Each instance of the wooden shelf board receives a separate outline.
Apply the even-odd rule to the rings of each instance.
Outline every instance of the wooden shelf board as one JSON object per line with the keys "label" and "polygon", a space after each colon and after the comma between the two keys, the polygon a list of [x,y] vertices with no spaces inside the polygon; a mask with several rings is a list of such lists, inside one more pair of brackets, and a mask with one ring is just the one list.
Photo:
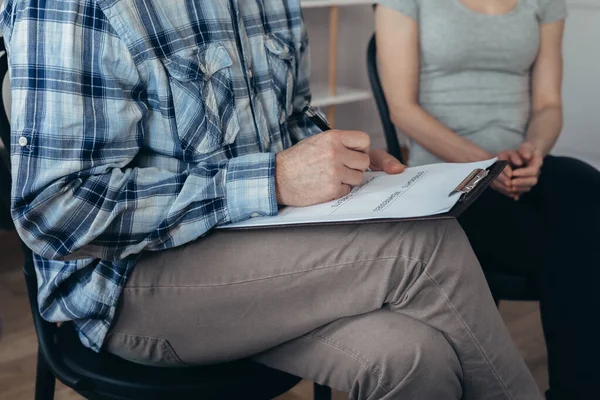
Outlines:
{"label": "wooden shelf board", "polygon": [[326,84],[312,84],[312,90],[313,98],[311,104],[316,107],[324,107],[343,104],[370,99],[372,94],[369,90],[353,88],[345,86],[336,86],[336,95],[330,95],[328,85]]}
{"label": "wooden shelf board", "polygon": [[311,8],[324,7],[339,6],[362,5],[370,5],[374,3],[374,0],[314,0],[302,0],[300,5],[304,8]]}

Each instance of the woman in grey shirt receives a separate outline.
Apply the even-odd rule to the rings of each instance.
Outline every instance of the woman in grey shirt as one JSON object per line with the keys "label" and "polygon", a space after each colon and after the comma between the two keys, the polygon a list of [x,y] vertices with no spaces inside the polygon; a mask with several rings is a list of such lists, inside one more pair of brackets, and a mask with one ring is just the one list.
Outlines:
{"label": "woman in grey shirt", "polygon": [[539,278],[541,312],[548,350],[550,388],[547,398],[572,400],[600,398],[595,382],[600,346],[589,321],[597,310],[596,282],[593,278],[600,267],[600,172],[578,160],[548,155],[562,128],[561,82],[562,78],[562,38],[566,13],[564,0],[381,0],[376,12],[378,54],[381,75],[393,122],[411,139],[409,165],[439,162],[467,162],[498,157],[511,163],[493,185],[459,220],[484,268],[531,274]]}

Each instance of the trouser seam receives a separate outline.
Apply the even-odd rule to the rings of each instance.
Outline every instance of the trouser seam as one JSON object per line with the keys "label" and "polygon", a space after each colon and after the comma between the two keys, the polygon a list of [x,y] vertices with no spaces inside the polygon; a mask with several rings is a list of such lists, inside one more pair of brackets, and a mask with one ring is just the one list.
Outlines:
{"label": "trouser seam", "polygon": [[320,336],[316,336],[311,334],[304,335],[307,339],[315,341],[340,351],[348,355],[360,364],[366,371],[371,373],[377,377],[377,386],[381,387],[387,394],[393,390],[382,382],[383,380],[382,374],[378,371],[370,366],[367,361],[358,354],[351,350],[346,348],[340,344],[329,339]]}
{"label": "trouser seam", "polygon": [[435,284],[442,294],[446,302],[460,321],[479,350],[485,359],[489,366],[492,371],[496,377],[504,391],[511,400],[513,397],[508,390],[504,382],[500,377],[487,355],[473,333],[465,322],[452,303],[449,299],[446,293],[441,286],[429,273],[425,268],[424,272],[431,281]]}
{"label": "trouser seam", "polygon": [[372,259],[366,259],[349,262],[330,265],[303,270],[298,271],[294,271],[257,278],[246,279],[233,282],[223,283],[200,284],[188,285],[128,285],[123,289],[134,289],[183,288],[204,288],[230,286],[254,282],[258,282],[275,278],[290,276],[328,269],[354,265],[355,264],[372,262],[386,260],[391,260],[404,259],[421,263],[424,261],[411,257],[394,255],[394,256],[377,257]]}

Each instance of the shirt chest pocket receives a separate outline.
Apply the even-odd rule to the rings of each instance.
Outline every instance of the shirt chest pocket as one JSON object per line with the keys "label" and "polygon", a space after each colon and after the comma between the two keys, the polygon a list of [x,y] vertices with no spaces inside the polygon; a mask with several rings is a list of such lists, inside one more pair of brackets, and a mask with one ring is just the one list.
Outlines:
{"label": "shirt chest pocket", "polygon": [[235,98],[231,74],[232,59],[223,45],[214,43],[203,46],[185,49],[174,54],[164,59],[163,63],[169,74],[169,81],[173,102],[174,115],[179,139],[185,156],[211,153],[226,145],[233,144],[240,130],[239,124],[235,110]]}
{"label": "shirt chest pocket", "polygon": [[281,39],[271,34],[265,40],[265,44],[266,52],[272,83],[273,90],[276,97],[276,101],[274,105],[277,109],[275,111],[279,119],[279,124],[285,124],[288,117],[293,113],[293,100],[295,80],[295,63],[294,50],[291,43],[288,45]]}

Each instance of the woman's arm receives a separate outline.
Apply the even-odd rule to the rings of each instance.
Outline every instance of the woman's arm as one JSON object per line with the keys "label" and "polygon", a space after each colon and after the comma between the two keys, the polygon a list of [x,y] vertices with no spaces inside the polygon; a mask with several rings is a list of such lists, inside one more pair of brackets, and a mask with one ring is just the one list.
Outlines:
{"label": "woman's arm", "polygon": [[563,63],[562,58],[562,44],[565,21],[561,20],[547,24],[542,24],[540,29],[541,35],[540,49],[532,73],[532,112],[529,127],[526,134],[526,141],[532,144],[544,156],[548,154],[556,142],[562,128],[562,103],[561,94]]}
{"label": "woman's arm", "polygon": [[392,121],[406,134],[422,146],[443,160],[450,162],[466,162],[477,161],[493,157],[493,155],[452,131],[426,112],[418,103],[419,65],[419,34],[417,21],[383,5],[378,5],[376,12],[376,32],[379,67],[383,87],[390,110]]}

